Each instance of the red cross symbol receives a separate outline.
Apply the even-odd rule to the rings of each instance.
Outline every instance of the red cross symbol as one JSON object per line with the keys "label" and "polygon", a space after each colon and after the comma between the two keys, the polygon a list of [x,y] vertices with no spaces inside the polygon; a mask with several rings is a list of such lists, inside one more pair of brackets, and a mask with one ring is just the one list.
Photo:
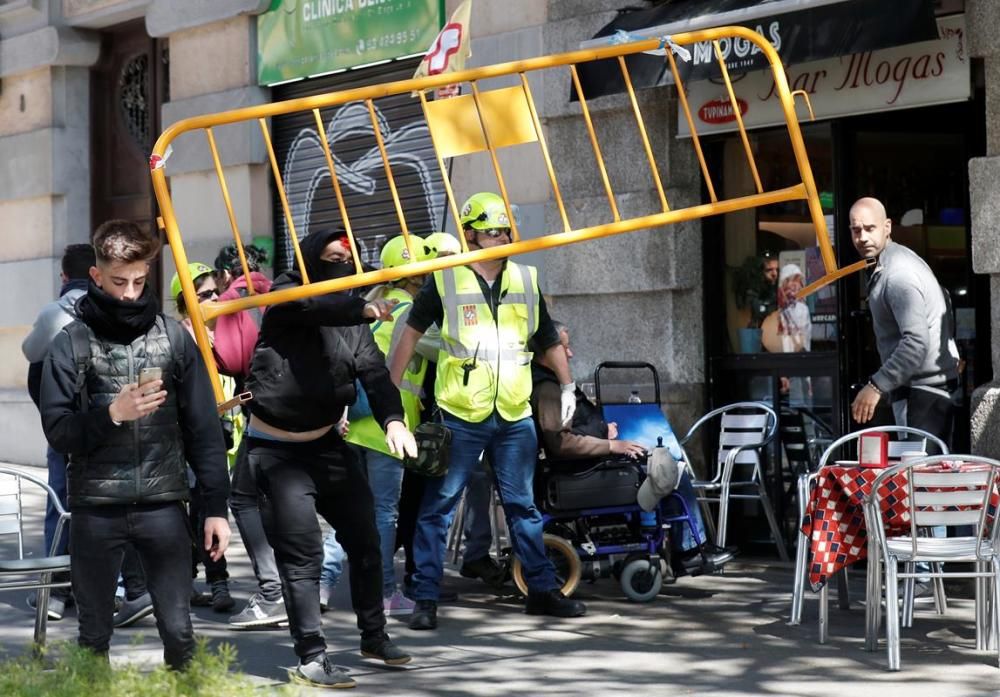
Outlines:
{"label": "red cross symbol", "polygon": [[435,75],[446,72],[452,55],[458,52],[461,45],[463,28],[460,23],[449,23],[442,29],[424,58],[428,63],[428,75]]}

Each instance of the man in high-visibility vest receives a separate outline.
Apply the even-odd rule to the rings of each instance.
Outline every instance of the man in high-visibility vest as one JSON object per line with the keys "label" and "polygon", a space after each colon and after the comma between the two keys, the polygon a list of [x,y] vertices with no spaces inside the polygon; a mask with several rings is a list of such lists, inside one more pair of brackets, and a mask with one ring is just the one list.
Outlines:
{"label": "man in high-visibility vest", "polygon": [[[538,441],[530,408],[532,347],[545,352],[562,387],[563,420],[569,423],[575,409],[574,387],[566,358],[539,289],[536,269],[500,258],[435,272],[415,298],[405,327],[389,363],[392,380],[399,386],[418,339],[434,322],[440,327],[442,343],[435,388],[436,401],[452,434],[450,465],[445,476],[427,480],[414,542],[416,566],[413,594],[416,606],[410,620],[411,629],[434,629],[437,625],[437,608],[448,524],[468,477],[484,450],[492,462],[512,539],[513,550],[522,563],[529,590],[525,612],[572,618],[586,613],[584,603],[563,597],[543,544],[542,518],[533,501],[532,488]],[[492,193],[477,193],[465,202],[459,218],[469,250],[491,249],[510,243],[510,213],[502,197]]]}
{"label": "man in high-visibility vest", "polygon": [[[383,573],[383,608],[386,615],[411,614],[414,603],[403,595],[396,585],[394,562],[396,530],[403,474],[400,458],[390,453],[383,430],[373,416],[368,415],[351,421],[346,440],[356,446],[356,451],[367,470],[369,484],[374,497],[376,525],[379,531]],[[393,322],[378,321],[371,326],[375,341],[385,356],[391,357],[398,339],[406,327],[405,322],[411,308],[413,296],[421,287],[425,276],[411,276],[375,289],[379,299],[398,301],[392,309]],[[405,368],[399,387],[406,425],[411,432],[420,422],[422,384],[427,371],[428,361],[415,352]],[[412,255],[403,236],[392,237],[383,247],[380,256],[383,269],[390,269],[429,258],[423,239],[415,235],[409,235]]]}

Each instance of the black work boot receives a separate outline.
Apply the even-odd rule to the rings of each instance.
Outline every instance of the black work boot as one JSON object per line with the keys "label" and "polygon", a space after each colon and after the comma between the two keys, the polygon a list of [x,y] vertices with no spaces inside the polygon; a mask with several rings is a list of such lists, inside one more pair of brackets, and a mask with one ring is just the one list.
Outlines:
{"label": "black work boot", "polygon": [[508,579],[508,575],[505,569],[490,556],[487,555],[478,559],[464,561],[459,571],[460,575],[466,578],[479,578],[487,584],[495,588],[501,588]]}
{"label": "black work boot", "polygon": [[525,613],[531,615],[547,615],[566,618],[583,616],[586,612],[586,607],[583,602],[566,598],[558,588],[543,592],[529,591],[526,602]]}
{"label": "black work boot", "polygon": [[417,600],[408,625],[410,629],[417,630],[432,630],[437,628],[437,602],[433,600]]}

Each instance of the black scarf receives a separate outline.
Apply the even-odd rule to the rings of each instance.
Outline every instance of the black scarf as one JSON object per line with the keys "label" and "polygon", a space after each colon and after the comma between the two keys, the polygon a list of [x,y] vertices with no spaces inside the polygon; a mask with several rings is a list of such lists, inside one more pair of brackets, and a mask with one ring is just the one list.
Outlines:
{"label": "black scarf", "polygon": [[121,344],[129,344],[138,337],[146,334],[156,321],[158,310],[156,299],[149,286],[145,286],[139,299],[132,301],[117,300],[91,281],[88,287],[87,295],[81,298],[78,307],[81,319],[99,336]]}

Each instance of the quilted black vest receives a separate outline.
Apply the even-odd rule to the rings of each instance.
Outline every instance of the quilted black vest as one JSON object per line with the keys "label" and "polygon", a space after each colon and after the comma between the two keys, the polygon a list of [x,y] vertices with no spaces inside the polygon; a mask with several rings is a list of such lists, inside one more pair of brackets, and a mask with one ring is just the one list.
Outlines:
{"label": "quilted black vest", "polygon": [[109,405],[124,385],[137,382],[140,369],[148,367],[161,367],[167,399],[155,412],[143,418],[114,428],[105,442],[86,456],[70,456],[67,472],[69,506],[161,502],[189,498],[182,434],[178,419],[176,380],[180,358],[175,359],[174,352],[183,349],[171,346],[165,323],[169,321],[161,315],[147,333],[127,345],[108,342],[100,338],[87,327],[90,343],[90,359],[85,372],[86,394],[90,409]]}

